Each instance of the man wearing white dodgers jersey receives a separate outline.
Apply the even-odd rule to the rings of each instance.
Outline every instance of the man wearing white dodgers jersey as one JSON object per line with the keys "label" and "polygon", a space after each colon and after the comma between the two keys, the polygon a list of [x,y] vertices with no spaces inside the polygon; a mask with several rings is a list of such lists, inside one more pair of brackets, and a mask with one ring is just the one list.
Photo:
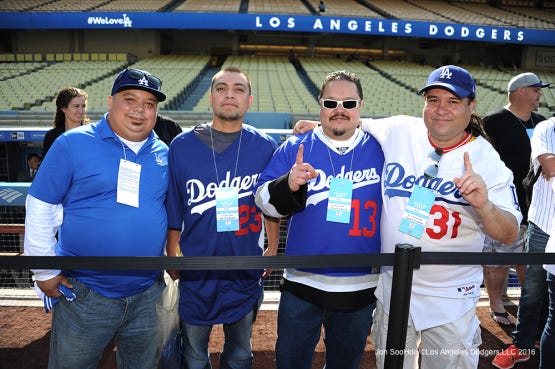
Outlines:
{"label": "man wearing white dodgers jersey", "polygon": [[[535,355],[535,344],[538,332],[542,332],[541,318],[544,301],[549,300],[548,312],[549,316],[546,321],[541,340],[540,357],[540,369],[555,368],[555,346],[553,316],[553,275],[554,265],[547,265],[545,270],[541,265],[529,264],[526,268],[525,282],[521,287],[516,326],[512,333],[512,343],[505,349],[496,355],[491,364],[500,369],[513,368],[515,364],[528,361],[531,355]],[[535,174],[541,166],[541,174],[534,183],[528,218],[528,232],[526,246],[526,253],[554,252],[553,243],[553,224],[555,216],[555,196],[552,188],[555,174],[555,118],[551,118],[537,124],[531,138],[531,159]]]}
{"label": "man wearing white dodgers jersey", "polygon": [[[382,178],[384,207],[381,223],[382,252],[392,253],[396,244],[411,244],[425,251],[454,252],[481,252],[485,235],[507,244],[516,241],[521,219],[512,176],[493,147],[485,138],[480,118],[472,113],[475,103],[476,85],[470,74],[462,68],[450,65],[438,68],[430,74],[427,85],[420,91],[424,98],[423,119],[409,116],[398,116],[382,119],[362,119],[362,129],[371,132],[381,144],[385,157],[384,174]],[[480,286],[483,278],[481,265],[424,265],[414,271],[404,364],[404,368],[418,368],[419,346],[423,368],[441,369],[448,368],[477,368],[479,356],[478,347],[481,343],[479,322],[476,316],[475,307],[480,295]],[[383,267],[375,294],[378,300],[372,333],[376,347],[378,368],[383,368],[392,284],[392,267]],[[422,202],[431,207],[428,215],[416,220],[424,225],[422,234],[410,235],[410,227],[402,227],[408,220],[406,211],[409,199],[413,202]],[[427,193],[433,189],[431,200],[425,201],[416,197],[416,193]],[[302,132],[307,124],[303,122],[296,131]]]}
{"label": "man wearing white dodgers jersey", "polygon": [[[539,223],[535,225],[541,231],[540,224],[545,227],[545,224],[549,224],[549,218],[551,222],[550,228],[546,229],[548,238],[545,250],[546,253],[555,253],[555,237],[551,237],[555,232],[555,120],[555,116],[538,124],[533,134],[533,144],[532,158],[535,165],[536,172],[540,164],[542,168],[542,174],[538,179],[534,187],[533,197],[532,201],[536,212],[534,220]],[[539,369],[546,369],[555,367],[555,264],[542,265],[547,273],[546,283],[549,294],[549,313],[546,324],[542,333],[540,351],[540,364]],[[529,350],[522,350],[526,353]]]}

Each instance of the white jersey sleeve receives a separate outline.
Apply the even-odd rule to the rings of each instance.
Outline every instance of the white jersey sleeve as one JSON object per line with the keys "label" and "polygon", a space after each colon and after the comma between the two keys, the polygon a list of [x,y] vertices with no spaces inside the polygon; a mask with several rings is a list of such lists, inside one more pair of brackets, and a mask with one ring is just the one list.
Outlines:
{"label": "white jersey sleeve", "polygon": [[[56,238],[56,234],[62,224],[63,216],[63,209],[61,204],[50,204],[40,200],[29,194],[26,199],[26,213],[25,226],[24,249],[24,254],[28,256],[56,256],[55,250],[57,242]],[[50,279],[60,274],[61,270],[39,270],[33,269],[32,271],[35,275],[36,280],[42,281]]]}

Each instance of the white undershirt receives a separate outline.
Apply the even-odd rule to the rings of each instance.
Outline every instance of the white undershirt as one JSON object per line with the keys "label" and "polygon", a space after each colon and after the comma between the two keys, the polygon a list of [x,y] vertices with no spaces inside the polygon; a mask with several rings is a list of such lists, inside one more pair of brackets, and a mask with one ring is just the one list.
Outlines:
{"label": "white undershirt", "polygon": [[[61,204],[50,204],[36,198],[31,195],[27,195],[26,202],[25,234],[24,237],[24,254],[28,256],[56,256],[55,252],[57,241],[55,236],[61,225],[63,220],[63,208]],[[50,279],[61,273],[61,270],[37,270],[33,269],[32,271],[35,275],[35,279],[41,281]]]}
{"label": "white undershirt", "polygon": [[117,135],[116,136],[124,143],[136,154],[138,153],[138,152],[145,143],[146,142],[148,138],[142,141],[138,142],[130,141],[121,137]]}

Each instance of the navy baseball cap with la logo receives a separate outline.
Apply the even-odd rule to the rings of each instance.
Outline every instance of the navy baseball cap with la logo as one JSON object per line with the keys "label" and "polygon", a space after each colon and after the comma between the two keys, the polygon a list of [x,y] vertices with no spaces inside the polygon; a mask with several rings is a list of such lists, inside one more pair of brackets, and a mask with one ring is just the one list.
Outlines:
{"label": "navy baseball cap with la logo", "polygon": [[425,87],[421,89],[418,93],[421,94],[432,88],[443,88],[449,90],[460,98],[465,98],[471,96],[473,99],[476,95],[476,86],[474,80],[468,71],[460,67],[452,65],[446,65],[448,66],[443,66],[435,70],[429,75],[427,83]]}
{"label": "navy baseball cap with la logo", "polygon": [[144,90],[152,93],[156,98],[159,103],[166,99],[166,95],[161,91],[162,81],[157,77],[149,73],[149,72],[137,69],[124,69],[115,79],[111,94],[112,96],[117,93],[125,90],[136,89]]}

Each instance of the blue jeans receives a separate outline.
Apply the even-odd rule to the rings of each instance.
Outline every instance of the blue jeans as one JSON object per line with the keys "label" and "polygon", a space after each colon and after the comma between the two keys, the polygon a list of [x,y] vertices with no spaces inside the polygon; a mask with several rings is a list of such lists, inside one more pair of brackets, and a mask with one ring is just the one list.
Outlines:
{"label": "blue jeans", "polygon": [[555,275],[547,272],[547,282],[549,298],[549,309],[547,321],[541,338],[540,355],[540,364],[539,369],[548,369],[555,368]]}
{"label": "blue jeans", "polygon": [[[547,273],[542,265],[527,265],[524,284],[521,289],[521,295],[517,315],[516,329],[512,332],[513,342],[519,349],[534,349],[535,343],[539,332],[538,327],[541,323],[547,297],[547,288],[546,279]],[[544,253],[549,235],[542,231],[538,226],[531,222],[529,222],[526,246],[526,252]]]}
{"label": "blue jeans", "polygon": [[[252,327],[254,315],[256,307],[237,322],[230,324],[223,324],[223,328],[225,340],[223,349],[220,354],[219,369],[251,369],[253,364],[253,358],[251,341]],[[206,326],[192,325],[181,320],[181,326],[183,334],[183,360],[186,369],[211,369],[208,348],[209,339],[213,325]],[[261,297],[259,303],[263,302]]]}
{"label": "blue jeans", "polygon": [[76,369],[96,369],[105,348],[113,338],[117,347],[116,357],[118,368],[157,369],[159,358],[156,306],[164,286],[163,280],[158,281],[141,293],[131,296],[120,298],[109,298],[101,295],[92,290],[82,283],[73,278],[67,278],[74,285],[73,290],[77,297],[73,302],[69,302],[63,298],[53,308],[49,363],[48,369]]}
{"label": "blue jeans", "polygon": [[330,311],[299,298],[288,291],[283,291],[280,298],[278,316],[278,335],[275,352],[277,369],[311,369],[315,348],[320,338],[322,324],[324,328],[324,341],[326,349],[325,362],[325,369],[358,369],[366,344],[367,337],[372,323],[372,314],[375,307],[375,303],[353,312]]}

